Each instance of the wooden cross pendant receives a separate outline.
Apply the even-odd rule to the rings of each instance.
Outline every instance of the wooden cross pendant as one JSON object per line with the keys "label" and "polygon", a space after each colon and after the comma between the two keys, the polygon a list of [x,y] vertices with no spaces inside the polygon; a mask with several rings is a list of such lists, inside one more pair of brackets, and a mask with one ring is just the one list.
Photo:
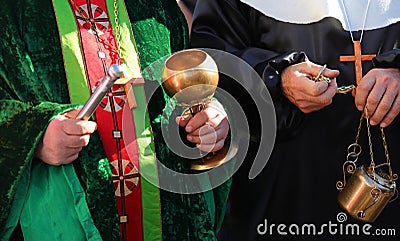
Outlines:
{"label": "wooden cross pendant", "polygon": [[371,61],[376,55],[370,54],[372,55],[362,55],[361,48],[361,42],[359,41],[354,41],[354,56],[340,56],[340,62],[346,62],[353,61],[355,62],[355,66],[356,82],[358,85],[361,80],[362,78],[362,61]]}

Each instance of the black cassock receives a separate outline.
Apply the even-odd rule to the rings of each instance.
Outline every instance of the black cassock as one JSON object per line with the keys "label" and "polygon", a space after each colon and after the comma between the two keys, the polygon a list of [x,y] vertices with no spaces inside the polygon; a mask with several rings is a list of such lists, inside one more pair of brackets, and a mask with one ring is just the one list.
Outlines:
{"label": "black cassock", "polygon": [[[368,0],[358,1],[344,0],[346,15],[344,11],[343,2],[339,0],[322,1],[312,0],[297,1],[283,0],[273,1],[249,0],[245,1],[227,0],[200,0],[196,6],[191,37],[193,47],[205,47],[224,50],[238,56],[254,67],[263,79],[273,99],[277,118],[277,137],[273,152],[266,167],[255,179],[249,180],[248,173],[258,146],[256,142],[251,143],[250,150],[244,164],[234,176],[227,215],[220,240],[272,240],[281,239],[302,240],[310,238],[340,240],[350,239],[377,240],[381,229],[387,234],[395,232],[400,235],[400,198],[388,204],[381,214],[368,230],[370,236],[363,234],[363,222],[359,222],[347,215],[347,221],[339,220],[338,216],[344,210],[338,205],[336,183],[343,178],[342,165],[346,159],[347,147],[354,142],[361,113],[355,107],[354,99],[351,94],[344,95],[338,94],[333,98],[333,103],[321,110],[305,115],[284,96],[280,87],[280,74],[285,67],[307,59],[320,65],[327,64],[328,68],[340,70],[340,75],[337,79],[338,86],[355,84],[355,62],[339,62],[340,56],[355,54],[349,29],[353,30],[354,40],[359,40],[364,28],[361,45],[363,54],[374,54],[378,56],[372,61],[365,61],[362,65],[364,75],[372,68],[400,68],[400,1],[386,0],[371,0],[364,23]],[[235,96],[242,104],[250,121],[253,140],[258,138],[260,125],[255,107],[235,82],[224,78],[219,85]],[[400,174],[400,119],[398,116],[385,131],[394,172]],[[373,127],[372,131],[375,162],[381,163],[386,161],[383,151],[379,128]],[[360,138],[363,151],[357,164],[369,165],[370,159],[365,121]],[[314,224],[317,232],[308,236],[307,229],[302,233],[302,224]],[[355,224],[359,226],[359,235],[353,234],[347,224]],[[385,236],[385,240],[394,240],[394,236]],[[296,232],[296,224],[300,229],[298,234],[291,234]],[[278,224],[282,224],[280,232],[278,232]]]}

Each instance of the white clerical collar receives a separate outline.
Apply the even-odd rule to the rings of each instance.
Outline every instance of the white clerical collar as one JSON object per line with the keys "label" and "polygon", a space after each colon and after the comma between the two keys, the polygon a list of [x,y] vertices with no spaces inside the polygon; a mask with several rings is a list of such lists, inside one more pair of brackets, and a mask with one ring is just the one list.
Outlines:
{"label": "white clerical collar", "polygon": [[[326,17],[331,17],[335,18],[341,22],[344,29],[349,31],[349,26],[347,26],[341,0],[239,0],[242,2],[256,9],[262,13],[279,21],[298,24],[307,24],[317,22]],[[400,21],[400,2],[397,0],[371,0],[365,25],[365,30],[370,30],[385,27],[389,25]],[[361,30],[363,25],[364,16],[368,0],[344,0],[352,32],[353,31]]]}

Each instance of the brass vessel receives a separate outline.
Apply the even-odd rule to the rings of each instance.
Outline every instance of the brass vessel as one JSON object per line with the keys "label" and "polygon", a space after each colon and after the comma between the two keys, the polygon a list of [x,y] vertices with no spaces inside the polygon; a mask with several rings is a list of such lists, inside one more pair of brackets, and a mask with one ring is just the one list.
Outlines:
{"label": "brass vessel", "polygon": [[189,49],[178,52],[169,57],[166,61],[164,66],[162,75],[163,81],[162,83],[165,90],[170,97],[175,99],[181,105],[189,107],[195,106],[202,103],[206,104],[213,96],[217,87],[219,78],[218,69],[214,60],[205,51],[194,49]]}
{"label": "brass vessel", "polygon": [[[182,114],[182,116],[188,115],[192,116],[204,109],[213,96],[218,85],[219,77],[217,65],[211,56],[204,51],[197,49],[189,49],[173,53],[165,62],[162,74],[162,84],[166,92],[171,98],[175,99],[176,103],[187,108]],[[229,145],[225,144],[224,148],[215,153],[209,153],[201,158],[199,152],[199,158],[191,162],[191,170],[205,170],[213,168],[222,164],[229,160],[226,156],[233,156],[228,154],[229,150]]]}
{"label": "brass vessel", "polygon": [[385,175],[378,173],[370,168],[367,169],[363,166],[359,166],[355,171],[339,194],[338,197],[338,202],[347,212],[349,214],[356,219],[367,222],[374,222],[389,201],[391,200],[395,193],[396,187],[395,181],[385,177]]}

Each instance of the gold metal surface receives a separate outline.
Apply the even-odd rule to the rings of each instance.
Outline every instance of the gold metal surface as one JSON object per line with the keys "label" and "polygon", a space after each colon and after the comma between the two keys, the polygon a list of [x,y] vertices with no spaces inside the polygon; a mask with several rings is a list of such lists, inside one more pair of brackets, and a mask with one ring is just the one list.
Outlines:
{"label": "gold metal surface", "polygon": [[[217,65],[213,59],[204,51],[197,49],[188,49],[176,53],[170,56],[165,62],[162,74],[162,84],[166,92],[170,97],[175,99],[178,105],[188,107],[182,115],[194,115],[202,110],[212,98],[218,85],[219,77]],[[230,148],[230,145],[226,142],[224,148],[214,153],[209,153],[203,157],[195,160],[191,161],[191,170],[207,170],[220,165],[230,160],[237,153],[237,148]]]}
{"label": "gold metal surface", "polygon": [[[382,137],[383,145],[385,150],[386,162],[376,165],[374,160],[371,131],[367,107],[365,104],[364,112],[360,117],[355,143],[352,143],[348,148],[347,161],[342,165],[343,173],[343,181],[338,181],[336,187],[340,191],[338,198],[338,202],[347,213],[359,220],[369,222],[374,222],[389,201],[396,199],[391,199],[397,191],[396,184],[397,174],[392,172],[385,134],[383,128],[380,128]],[[364,119],[364,115],[366,120],[370,159],[368,168],[361,166],[357,168],[356,163],[362,150],[360,144],[358,144],[361,127]],[[351,174],[350,180],[346,181],[346,173]],[[387,173],[383,170],[384,166],[388,171]]]}
{"label": "gold metal surface", "polygon": [[396,185],[394,181],[386,179],[370,170],[366,170],[363,166],[359,166],[348,181],[343,189],[338,196],[338,202],[346,212],[356,219],[368,222],[374,222],[386,205],[395,194]]}
{"label": "gold metal surface", "polygon": [[342,94],[346,94],[352,92],[355,88],[356,90],[356,86],[354,85],[349,85],[347,86],[342,86],[338,87],[336,93]]}
{"label": "gold metal surface", "polygon": [[199,171],[211,169],[220,165],[228,161],[233,158],[236,154],[238,150],[238,147],[234,145],[227,145],[226,143],[222,149],[217,152],[213,153],[210,153],[203,157],[199,159],[195,160],[191,162],[191,169]]}
{"label": "gold metal surface", "polygon": [[189,107],[201,103],[207,103],[213,96],[217,86],[219,78],[217,66],[215,62],[206,52],[195,49],[190,49],[175,53],[166,60],[162,75],[163,80],[162,84],[166,92],[171,98],[175,98],[178,104]]}

